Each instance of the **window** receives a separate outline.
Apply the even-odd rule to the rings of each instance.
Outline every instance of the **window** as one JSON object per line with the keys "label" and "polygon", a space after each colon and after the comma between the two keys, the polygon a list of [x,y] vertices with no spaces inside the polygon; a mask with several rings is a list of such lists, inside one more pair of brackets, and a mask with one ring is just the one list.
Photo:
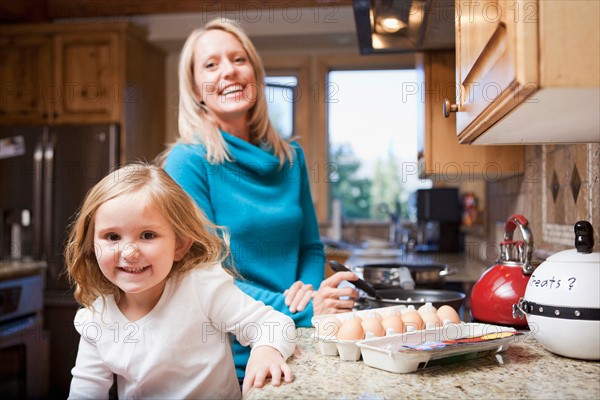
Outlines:
{"label": "window", "polygon": [[268,109],[270,119],[277,133],[285,139],[288,139],[294,135],[295,110],[294,107],[296,97],[298,81],[295,76],[270,76],[265,78],[265,93]]}
{"label": "window", "polygon": [[329,200],[340,199],[343,217],[347,219],[387,219],[387,211],[399,211],[401,218],[414,219],[416,211],[411,196],[419,188],[430,187],[432,182],[419,180],[417,172],[417,96],[407,96],[407,85],[417,81],[415,69],[398,69],[394,70],[335,70],[328,73],[327,119],[328,123],[329,160],[334,170],[330,185]]}

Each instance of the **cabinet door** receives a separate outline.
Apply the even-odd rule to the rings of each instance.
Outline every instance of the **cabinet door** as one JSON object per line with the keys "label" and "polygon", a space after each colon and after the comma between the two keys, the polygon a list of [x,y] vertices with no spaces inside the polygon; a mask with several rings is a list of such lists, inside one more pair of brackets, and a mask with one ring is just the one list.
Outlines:
{"label": "cabinet door", "polygon": [[58,94],[57,88],[50,83],[52,62],[51,57],[51,38],[40,36],[7,35],[0,37],[0,85],[0,123],[4,125],[9,124],[42,124],[47,121],[50,111],[48,99],[55,98]]}
{"label": "cabinet door", "polygon": [[56,123],[91,123],[114,122],[118,120],[118,108],[116,102],[112,101],[113,94],[117,92],[120,85],[118,78],[119,59],[118,42],[118,33],[94,33],[78,34],[71,33],[67,34],[57,34],[55,41],[56,67],[55,74],[55,80],[62,89],[62,95],[56,105]]}
{"label": "cabinet door", "polygon": [[493,0],[456,0],[457,25],[456,36],[456,77],[458,84],[457,106],[457,132],[461,143],[469,143],[522,102],[538,89],[538,0],[517,1]]}
{"label": "cabinet door", "polygon": [[459,181],[470,181],[476,178],[481,179],[495,180],[501,177],[508,177],[523,172],[524,166],[524,152],[522,146],[475,146],[459,144],[455,131],[455,115],[451,114],[448,118],[444,118],[442,102],[444,98],[451,97],[455,89],[455,55],[453,51],[436,51],[438,52],[421,53],[416,56],[417,62],[418,82],[422,89],[421,98],[425,100],[420,102],[418,107],[419,115],[419,138],[418,142],[420,178],[429,177],[437,181],[445,181],[455,183]]}

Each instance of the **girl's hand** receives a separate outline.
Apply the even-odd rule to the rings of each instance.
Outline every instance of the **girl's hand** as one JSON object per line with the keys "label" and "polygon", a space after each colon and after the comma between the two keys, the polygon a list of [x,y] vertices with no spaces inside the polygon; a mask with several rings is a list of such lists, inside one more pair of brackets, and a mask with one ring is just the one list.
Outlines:
{"label": "girl's hand", "polygon": [[285,304],[288,306],[291,313],[299,312],[304,310],[312,298],[315,292],[314,287],[310,284],[305,284],[300,281],[296,281],[292,286],[283,293],[286,297],[285,298]]}
{"label": "girl's hand", "polygon": [[[358,297],[358,291],[351,287],[338,288],[338,286],[343,280],[352,281],[357,280],[358,276],[352,272],[338,272],[323,281],[320,286],[318,291],[313,294],[313,309],[314,315],[333,314],[347,312],[351,311],[355,301]],[[351,297],[347,300],[339,300],[344,296]]]}
{"label": "girl's hand", "polygon": [[288,383],[292,381],[292,374],[291,369],[277,349],[269,346],[260,346],[252,349],[246,368],[242,389],[242,395],[245,395],[250,388],[255,387],[259,388],[264,386],[267,377],[271,376],[271,384],[278,387],[281,383],[281,376],[284,375],[284,381]]}

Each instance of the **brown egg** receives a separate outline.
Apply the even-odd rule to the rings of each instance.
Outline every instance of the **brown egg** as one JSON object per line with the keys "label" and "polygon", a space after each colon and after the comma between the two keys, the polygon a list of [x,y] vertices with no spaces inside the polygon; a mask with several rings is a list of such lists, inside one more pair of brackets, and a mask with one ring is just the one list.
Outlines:
{"label": "brown egg", "polygon": [[314,323],[317,331],[319,335],[325,337],[329,337],[336,336],[342,324],[342,323],[337,317],[333,316],[330,316],[320,319]]}
{"label": "brown egg", "polygon": [[426,310],[422,312],[420,312],[420,314],[423,320],[424,325],[426,329],[432,329],[443,326],[442,325],[442,323],[436,312],[432,311],[428,311]]}
{"label": "brown egg", "polygon": [[404,324],[406,332],[410,332],[414,330],[420,330],[424,329],[423,320],[421,316],[415,309],[404,312],[402,315],[402,320]]}
{"label": "brown egg", "polygon": [[363,320],[361,324],[364,330],[365,334],[370,333],[374,335],[379,337],[381,336],[385,336],[385,330],[381,322],[378,318],[374,317],[368,317]]}
{"label": "brown egg", "polygon": [[450,323],[460,323],[460,318],[458,314],[454,308],[448,305],[443,305],[438,309],[437,314],[439,318],[444,325]]}
{"label": "brown egg", "polygon": [[387,334],[390,329],[395,333],[404,333],[405,329],[404,324],[399,314],[393,314],[383,319],[381,323]]}
{"label": "brown egg", "polygon": [[365,333],[362,327],[360,318],[352,318],[343,322],[337,334],[337,338],[341,340],[359,340],[364,338]]}

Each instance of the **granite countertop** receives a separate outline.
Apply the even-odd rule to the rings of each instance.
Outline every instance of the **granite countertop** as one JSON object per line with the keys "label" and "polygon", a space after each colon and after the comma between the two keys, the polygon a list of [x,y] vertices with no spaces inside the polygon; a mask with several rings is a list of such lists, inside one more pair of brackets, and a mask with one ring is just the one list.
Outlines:
{"label": "granite countertop", "polygon": [[47,268],[47,263],[44,261],[0,261],[0,280],[10,279],[22,276],[26,276],[39,273]]}
{"label": "granite countertop", "polygon": [[301,328],[297,330],[299,339],[296,350],[289,362],[294,375],[294,381],[276,388],[268,384],[262,388],[253,388],[244,399],[273,399],[282,398],[305,399],[352,399],[441,398],[464,399],[478,398],[569,399],[600,399],[600,362],[576,360],[552,354],[539,345],[536,340],[528,335],[518,336],[513,344],[503,353],[457,363],[434,367],[407,374],[397,374],[369,367],[361,361],[342,361],[337,357],[320,355],[311,328]]}

